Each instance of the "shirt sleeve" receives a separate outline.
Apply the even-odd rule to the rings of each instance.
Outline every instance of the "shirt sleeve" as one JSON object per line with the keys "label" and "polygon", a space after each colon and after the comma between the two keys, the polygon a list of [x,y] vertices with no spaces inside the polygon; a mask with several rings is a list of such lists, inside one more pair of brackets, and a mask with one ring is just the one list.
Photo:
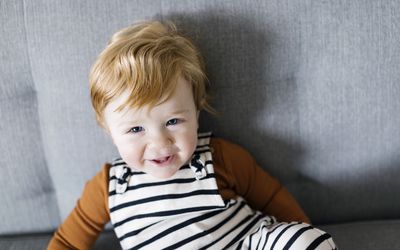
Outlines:
{"label": "shirt sleeve", "polygon": [[69,249],[90,249],[100,234],[104,227],[104,226],[110,219],[108,211],[108,187],[109,165],[105,165],[99,173],[92,179],[86,183],[84,190],[81,197],[77,202],[76,206],[63,223],[55,233],[48,246],[48,250]]}
{"label": "shirt sleeve", "polygon": [[259,166],[248,152],[241,147],[237,145],[221,139],[213,139],[213,147],[218,158],[222,166],[228,174],[226,181],[231,182],[227,185],[234,190],[235,194],[244,198],[252,208],[260,211],[266,215],[273,215],[280,221],[290,222],[295,221],[310,223],[310,221],[303,210],[295,199],[281,183],[270,175]]}

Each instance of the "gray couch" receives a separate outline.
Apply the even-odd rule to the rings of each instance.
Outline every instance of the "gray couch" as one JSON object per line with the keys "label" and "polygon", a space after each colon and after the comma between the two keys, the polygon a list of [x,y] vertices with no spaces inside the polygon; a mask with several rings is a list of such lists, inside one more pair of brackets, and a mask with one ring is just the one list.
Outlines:
{"label": "gray couch", "polygon": [[[200,117],[202,131],[212,130],[215,135],[226,138],[247,148],[261,165],[289,188],[315,224],[332,234],[340,249],[400,249],[400,84],[400,0],[347,0],[337,1],[315,0],[211,1],[207,0],[185,1],[110,1],[104,0],[70,1],[14,1],[0,0],[0,197],[0,249],[44,249],[54,231],[74,206],[86,181],[98,171],[103,163],[118,155],[110,140],[96,124],[89,98],[87,76],[90,67],[112,33],[136,21],[151,18],[172,20],[194,40],[205,57],[214,107],[221,113],[217,118],[204,114]],[[120,249],[112,231],[103,233],[96,244],[96,249]]]}

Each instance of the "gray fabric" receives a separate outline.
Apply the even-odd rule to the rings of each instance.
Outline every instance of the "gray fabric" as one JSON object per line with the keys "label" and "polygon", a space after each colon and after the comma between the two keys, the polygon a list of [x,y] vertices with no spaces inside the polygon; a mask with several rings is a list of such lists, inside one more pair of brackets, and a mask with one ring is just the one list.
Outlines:
{"label": "gray fabric", "polygon": [[[51,233],[38,233],[34,234],[25,234],[0,236],[0,250],[41,250],[46,249],[49,242],[53,234]],[[113,231],[104,231],[99,237],[92,249],[95,250],[114,250],[121,249],[120,245]]]}
{"label": "gray fabric", "polygon": [[400,220],[387,220],[385,221],[375,221],[351,223],[324,226],[320,226],[321,229],[325,230],[331,234],[340,249],[346,250],[347,249],[361,249],[366,250],[371,249],[387,250],[396,249],[400,249],[400,241],[397,239],[400,231]]}
{"label": "gray fabric", "polygon": [[122,1],[10,1],[0,0],[0,53],[1,57],[0,70],[0,196],[0,234],[54,229],[68,215],[82,191],[85,181],[95,174],[104,162],[113,158],[117,153],[108,137],[97,127],[90,104],[87,77],[90,66],[113,32],[138,20],[153,18],[172,19],[195,40],[204,55],[214,98],[213,104],[221,114],[218,118],[202,113],[201,127],[244,146],[253,154],[260,165],[277,177],[292,191],[315,223],[348,222],[362,220],[400,218],[400,196],[393,193],[400,188],[400,139],[400,89],[399,85],[400,75],[400,1],[347,1],[280,0],[262,1]]}
{"label": "gray fabric", "polygon": [[49,241],[50,241],[52,234],[33,234],[31,235],[16,235],[4,236],[0,236],[0,249],[5,250],[41,250],[46,249]]}
{"label": "gray fabric", "polygon": [[21,2],[11,2],[7,5],[1,4],[0,27],[0,49],[0,56],[1,60],[0,69],[0,193],[1,200],[0,205],[0,233],[25,232],[48,229],[58,225],[59,219],[57,204],[52,185],[52,180],[48,172],[42,144],[41,131],[38,117],[37,100],[33,82],[30,72],[30,65],[24,30],[24,22]]}

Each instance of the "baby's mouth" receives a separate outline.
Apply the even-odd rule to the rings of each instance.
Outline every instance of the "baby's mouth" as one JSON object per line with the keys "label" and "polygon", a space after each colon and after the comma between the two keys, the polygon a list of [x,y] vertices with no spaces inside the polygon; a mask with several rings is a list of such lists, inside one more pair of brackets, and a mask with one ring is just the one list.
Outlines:
{"label": "baby's mouth", "polygon": [[151,159],[150,161],[154,164],[156,164],[156,166],[161,167],[170,166],[168,165],[172,164],[175,158],[174,154],[170,155],[157,158]]}
{"label": "baby's mouth", "polygon": [[167,161],[172,157],[170,156],[166,156],[168,157],[157,158],[159,159],[153,159],[152,161],[157,163],[158,164],[163,163]]}

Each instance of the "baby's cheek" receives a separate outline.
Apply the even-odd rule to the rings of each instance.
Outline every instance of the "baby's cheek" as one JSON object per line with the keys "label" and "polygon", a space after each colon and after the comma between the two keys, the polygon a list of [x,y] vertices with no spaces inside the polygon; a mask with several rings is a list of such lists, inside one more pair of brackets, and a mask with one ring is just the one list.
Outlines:
{"label": "baby's cheek", "polygon": [[125,146],[120,148],[119,147],[119,152],[123,160],[131,167],[140,168],[141,157],[140,153],[141,152],[133,147]]}
{"label": "baby's cheek", "polygon": [[197,144],[197,131],[196,133],[192,133],[187,135],[185,138],[185,153],[189,159],[189,161],[196,148]]}

